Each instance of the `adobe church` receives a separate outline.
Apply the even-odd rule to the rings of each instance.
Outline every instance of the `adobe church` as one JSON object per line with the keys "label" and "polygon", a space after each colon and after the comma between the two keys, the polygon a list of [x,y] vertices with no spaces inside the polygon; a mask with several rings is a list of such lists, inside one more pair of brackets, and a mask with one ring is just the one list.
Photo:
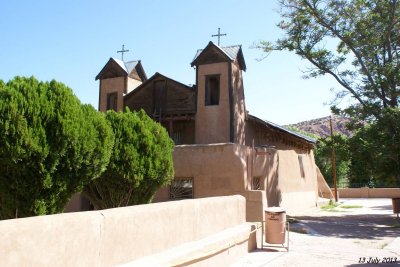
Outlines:
{"label": "adobe church", "polygon": [[240,194],[247,198],[247,216],[249,221],[262,220],[263,210],[268,206],[282,206],[290,212],[318,205],[318,199],[329,192],[325,181],[319,173],[314,161],[313,148],[316,141],[310,138],[249,114],[246,109],[242,72],[247,70],[241,46],[220,47],[211,41],[205,48],[197,51],[190,65],[196,69],[195,85],[189,86],[158,73],[148,78],[140,61],[122,61],[111,57],[96,77],[99,82],[99,111],[111,109],[120,111],[127,107],[131,110],[143,110],[153,119],[167,129],[171,138],[175,142],[174,159],[175,177],[171,185],[158,191],[154,201],[160,201]]}

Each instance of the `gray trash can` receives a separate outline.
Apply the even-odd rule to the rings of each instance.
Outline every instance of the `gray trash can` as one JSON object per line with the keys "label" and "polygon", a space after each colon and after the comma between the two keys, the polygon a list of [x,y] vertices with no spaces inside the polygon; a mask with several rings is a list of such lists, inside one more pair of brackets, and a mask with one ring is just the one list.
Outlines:
{"label": "gray trash can", "polygon": [[286,214],[285,210],[279,207],[271,207],[265,210],[265,241],[270,244],[284,244],[285,242],[286,226]]}

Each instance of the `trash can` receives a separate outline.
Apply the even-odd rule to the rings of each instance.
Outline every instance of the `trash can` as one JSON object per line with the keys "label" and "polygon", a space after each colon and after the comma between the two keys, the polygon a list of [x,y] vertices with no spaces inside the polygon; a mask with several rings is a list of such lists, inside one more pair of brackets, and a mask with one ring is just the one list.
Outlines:
{"label": "trash can", "polygon": [[271,207],[265,210],[265,241],[270,244],[284,244],[285,242],[286,226],[286,214],[285,210],[279,207]]}
{"label": "trash can", "polygon": [[392,198],[392,201],[393,213],[398,214],[400,213],[400,198]]}

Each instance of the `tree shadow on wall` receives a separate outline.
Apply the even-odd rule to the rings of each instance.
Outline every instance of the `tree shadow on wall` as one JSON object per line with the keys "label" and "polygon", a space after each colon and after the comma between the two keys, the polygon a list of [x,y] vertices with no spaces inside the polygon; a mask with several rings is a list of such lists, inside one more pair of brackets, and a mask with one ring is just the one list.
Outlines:
{"label": "tree shadow on wall", "polygon": [[[272,168],[273,166],[273,162],[268,162],[269,164],[268,165],[271,172],[270,177],[267,181],[266,194],[268,207],[280,206],[280,205],[282,201],[282,193],[279,187],[278,176],[278,166],[275,167],[277,168]],[[273,159],[269,159],[269,161],[273,161]]]}

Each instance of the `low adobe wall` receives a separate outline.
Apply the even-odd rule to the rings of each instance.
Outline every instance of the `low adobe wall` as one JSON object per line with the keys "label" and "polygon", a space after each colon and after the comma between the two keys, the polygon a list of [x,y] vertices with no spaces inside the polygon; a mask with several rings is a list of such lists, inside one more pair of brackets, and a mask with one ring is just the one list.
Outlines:
{"label": "low adobe wall", "polygon": [[265,220],[265,212],[264,212],[267,207],[267,203],[266,192],[262,190],[247,190],[249,191],[245,191],[242,195],[246,198],[246,220],[249,222],[260,222]]}
{"label": "low adobe wall", "polygon": [[[245,223],[246,219],[245,206],[245,199],[241,196],[222,197],[159,203],[96,211],[62,214],[26,218],[0,221],[0,230],[2,237],[0,244],[0,266],[112,266],[125,263],[141,257],[150,255],[192,241],[208,237]],[[229,261],[236,258],[254,247],[246,240],[236,252],[224,254],[224,260]]]}
{"label": "low adobe wall", "polygon": [[344,198],[400,198],[400,188],[371,188],[366,187],[362,188],[340,188],[338,189],[339,197]]}

